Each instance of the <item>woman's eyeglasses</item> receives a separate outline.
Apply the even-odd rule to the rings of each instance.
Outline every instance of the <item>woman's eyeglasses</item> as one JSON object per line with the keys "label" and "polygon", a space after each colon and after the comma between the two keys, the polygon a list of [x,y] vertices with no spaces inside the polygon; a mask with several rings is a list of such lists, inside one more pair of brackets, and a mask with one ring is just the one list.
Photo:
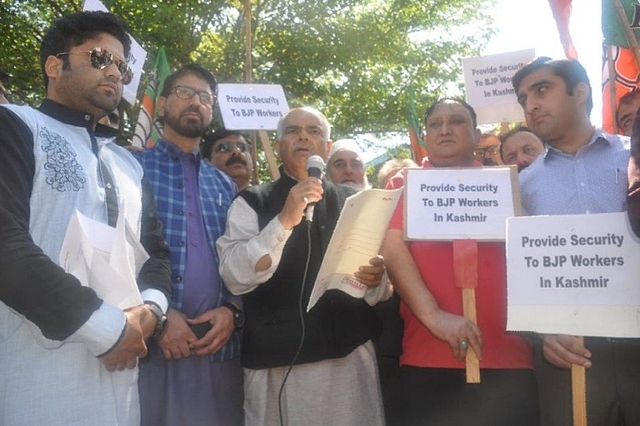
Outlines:
{"label": "woman's eyeglasses", "polygon": [[109,66],[114,62],[121,76],[122,83],[126,85],[132,82],[133,76],[133,72],[126,61],[120,59],[106,49],[100,47],[96,47],[88,51],[63,52],[55,55],[57,57],[74,54],[85,53],[89,53],[90,64],[95,68],[101,70]]}

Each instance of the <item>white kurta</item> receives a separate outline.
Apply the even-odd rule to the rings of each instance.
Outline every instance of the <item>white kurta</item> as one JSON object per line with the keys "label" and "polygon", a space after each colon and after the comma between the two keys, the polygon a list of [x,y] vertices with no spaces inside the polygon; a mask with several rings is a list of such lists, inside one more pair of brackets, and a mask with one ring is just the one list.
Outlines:
{"label": "white kurta", "polygon": [[[327,425],[364,426],[384,425],[384,417],[375,351],[372,341],[368,341],[355,349],[345,357],[294,366],[288,378],[282,400],[284,425],[323,426]],[[279,265],[284,247],[292,232],[283,228],[276,215],[260,232],[257,214],[242,197],[236,197],[229,210],[226,233],[216,242],[220,258],[220,270],[227,286],[233,294],[249,293],[271,277]],[[278,405],[278,394],[288,366],[256,370],[244,368],[245,414],[245,426],[278,425],[280,420]],[[385,283],[375,288],[368,289],[364,299],[371,305],[390,297],[392,290],[389,284]],[[271,257],[271,268],[257,273],[254,266],[258,260],[267,254]]]}
{"label": "white kurta", "polygon": [[[369,341],[355,349],[346,357],[299,365],[295,365],[287,379],[282,398],[282,417],[284,426],[302,425],[307,426],[384,426],[384,414],[374,344]],[[245,426],[280,425],[278,397],[288,366],[258,370],[244,369],[245,403]]]}
{"label": "white kurta", "polygon": [[[77,331],[62,342],[46,339],[33,323],[0,302],[0,425],[92,425],[139,425],[139,406],[137,386],[137,369],[109,373],[97,357],[115,344],[124,328],[125,320],[123,311],[105,303]],[[11,106],[12,110],[22,118],[34,136],[35,171],[31,201],[30,234],[34,241],[50,259],[57,263],[60,247],[70,217],[76,210],[96,220],[106,223],[105,195],[99,175],[97,159],[91,148],[91,141],[87,129],[64,124],[31,108]],[[127,207],[122,211],[133,231],[139,234],[142,203],[141,186],[142,171],[138,163],[125,151],[106,139],[99,141],[101,157],[113,178],[120,203]]]}

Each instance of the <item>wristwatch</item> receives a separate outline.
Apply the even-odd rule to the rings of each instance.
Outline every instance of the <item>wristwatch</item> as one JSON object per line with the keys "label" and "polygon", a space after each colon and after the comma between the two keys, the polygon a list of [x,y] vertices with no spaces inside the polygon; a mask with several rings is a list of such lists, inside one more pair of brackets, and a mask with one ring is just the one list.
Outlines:
{"label": "wristwatch", "polygon": [[153,333],[152,337],[157,339],[161,335],[165,328],[167,320],[167,316],[166,315],[157,303],[150,301],[143,302],[149,307],[151,311],[157,319],[157,323]]}
{"label": "wristwatch", "polygon": [[236,305],[230,302],[225,302],[222,306],[226,307],[232,312],[233,318],[234,327],[237,329],[243,329],[245,322],[245,316],[243,311],[239,309]]}

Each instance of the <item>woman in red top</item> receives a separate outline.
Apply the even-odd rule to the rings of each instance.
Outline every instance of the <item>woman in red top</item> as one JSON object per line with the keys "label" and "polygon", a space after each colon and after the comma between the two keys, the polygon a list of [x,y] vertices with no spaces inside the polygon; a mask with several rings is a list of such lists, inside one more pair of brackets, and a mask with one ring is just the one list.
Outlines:
{"label": "woman in red top", "polygon": [[[477,326],[462,316],[462,291],[455,285],[452,242],[412,242],[407,244],[403,239],[404,213],[401,199],[389,227],[382,250],[390,277],[402,299],[401,312],[404,322],[403,353],[401,357],[401,385],[407,391],[400,395],[403,421],[404,425],[457,425],[518,426],[538,424],[537,392],[532,366],[531,348],[527,340],[518,334],[506,331],[506,263],[504,243],[478,243],[476,303],[478,322]],[[478,166],[473,153],[479,132],[476,128],[475,111],[461,100],[443,99],[432,105],[425,114],[426,142],[429,158],[422,167],[467,167]],[[468,348],[473,348],[480,360],[481,384],[467,384],[465,378],[465,358]],[[390,186],[402,185],[402,179],[392,179]]]}

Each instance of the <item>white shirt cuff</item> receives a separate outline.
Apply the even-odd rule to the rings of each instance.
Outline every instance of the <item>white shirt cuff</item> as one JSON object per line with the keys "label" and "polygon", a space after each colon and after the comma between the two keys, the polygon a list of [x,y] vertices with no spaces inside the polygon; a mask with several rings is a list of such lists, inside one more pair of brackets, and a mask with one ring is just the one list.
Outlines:
{"label": "white shirt cuff", "polygon": [[103,302],[100,308],[94,312],[86,322],[74,333],[66,340],[84,342],[87,346],[90,352],[96,356],[103,354],[112,348],[118,342],[126,324],[125,314],[121,309]]}
{"label": "white shirt cuff", "polygon": [[164,293],[158,290],[154,289],[147,289],[143,291],[142,290],[141,295],[143,301],[147,302],[147,301],[156,303],[162,310],[166,314],[168,307],[169,303]]}

